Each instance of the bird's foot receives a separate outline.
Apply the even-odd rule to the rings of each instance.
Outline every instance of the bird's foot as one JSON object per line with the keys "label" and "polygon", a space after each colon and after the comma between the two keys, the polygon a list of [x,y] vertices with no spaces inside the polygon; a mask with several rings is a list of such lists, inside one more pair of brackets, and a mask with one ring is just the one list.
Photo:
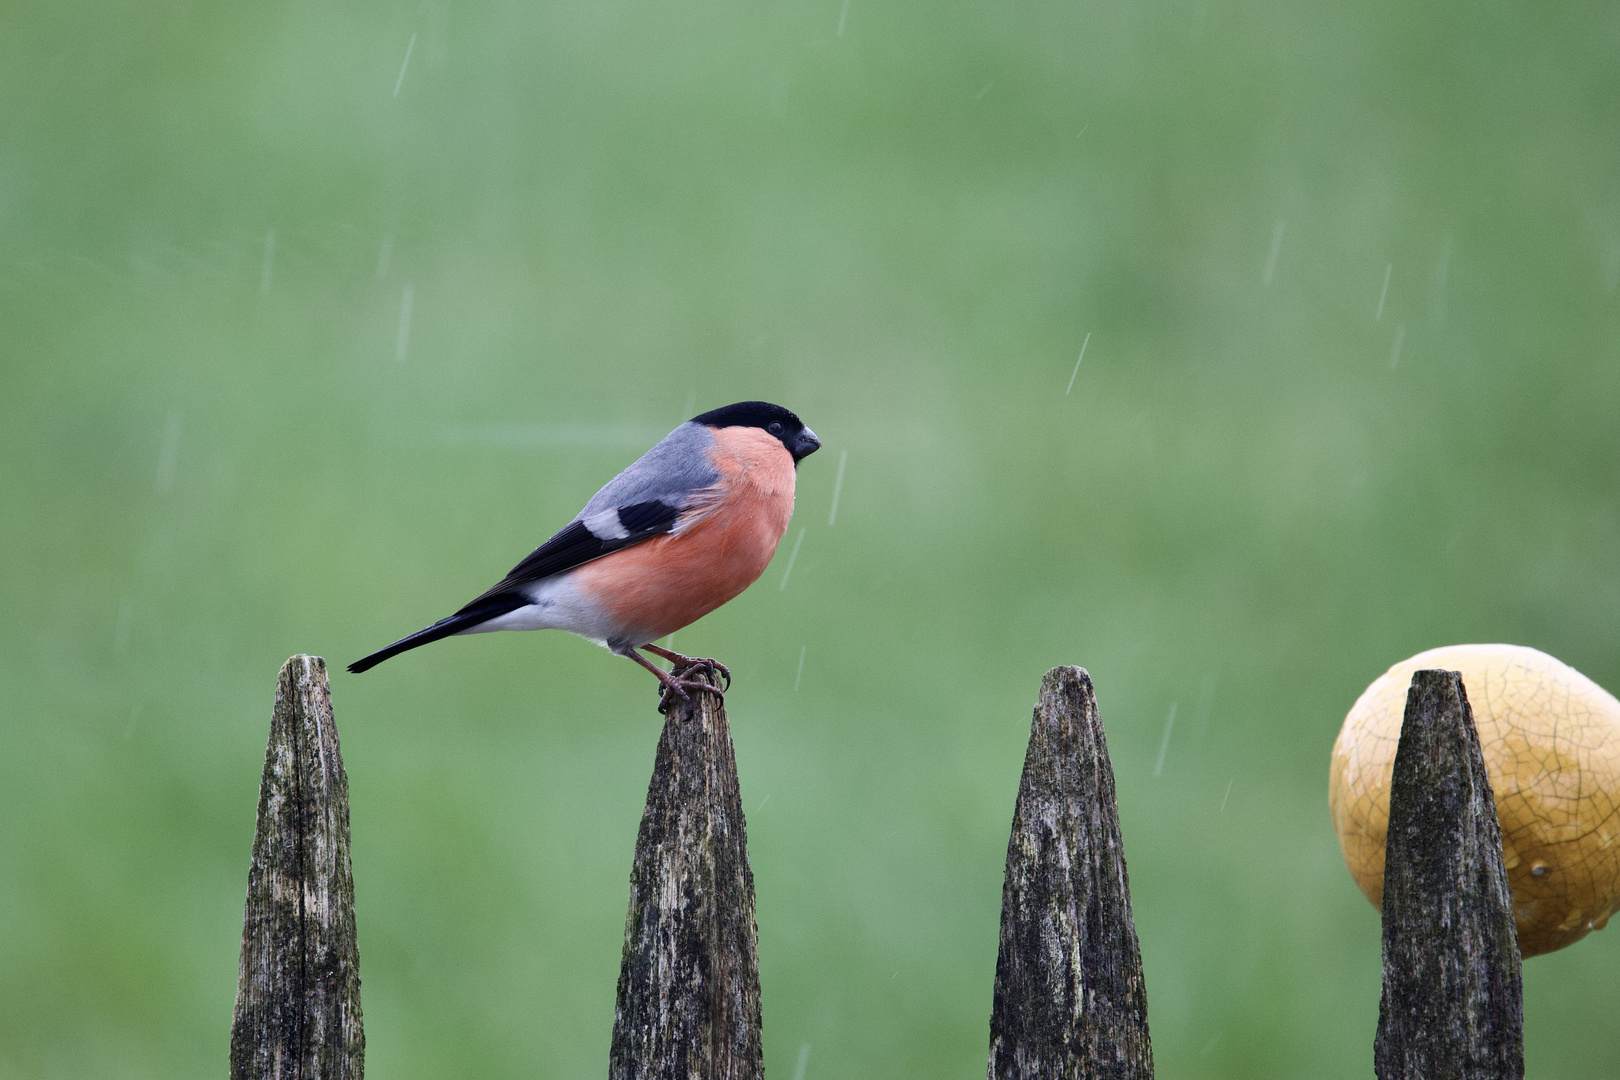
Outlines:
{"label": "bird's foot", "polygon": [[655,645],[645,645],[644,649],[672,662],[671,674],[678,679],[683,679],[697,671],[702,671],[724,680],[725,689],[729,690],[731,682],[731,675],[728,667],[714,659],[687,656]]}
{"label": "bird's foot", "polygon": [[669,676],[661,680],[660,702],[657,710],[662,714],[667,714],[677,698],[689,703],[691,699],[688,690],[704,691],[715,694],[723,703],[724,693],[719,687],[705,681]]}
{"label": "bird's foot", "polygon": [[671,674],[678,679],[688,679],[692,674],[702,673],[717,681],[724,680],[724,690],[729,690],[731,682],[730,672],[726,666],[711,658],[688,658],[684,664],[676,663]]}

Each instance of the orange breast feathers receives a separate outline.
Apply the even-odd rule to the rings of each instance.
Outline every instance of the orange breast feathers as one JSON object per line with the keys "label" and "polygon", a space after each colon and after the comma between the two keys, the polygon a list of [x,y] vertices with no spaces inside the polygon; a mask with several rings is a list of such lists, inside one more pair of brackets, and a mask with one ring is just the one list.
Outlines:
{"label": "orange breast feathers", "polygon": [[647,644],[686,626],[740,594],[765,571],[787,527],[793,509],[795,477],[794,461],[780,440],[757,428],[739,426],[716,430],[709,457],[720,475],[711,503],[679,531],[651,539],[582,566],[574,574],[581,592],[605,609],[623,630],[622,638],[635,645]]}

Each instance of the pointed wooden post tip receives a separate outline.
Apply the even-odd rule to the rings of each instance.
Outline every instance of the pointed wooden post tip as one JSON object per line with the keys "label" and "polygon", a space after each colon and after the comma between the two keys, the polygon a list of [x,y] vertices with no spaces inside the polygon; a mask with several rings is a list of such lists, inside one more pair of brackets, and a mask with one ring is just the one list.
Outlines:
{"label": "pointed wooden post tip", "polygon": [[1153,1069],[1145,991],[1118,818],[1113,775],[1090,676],[1083,668],[1063,665],[1045,673],[1035,709],[1008,847],[988,1065],[988,1080],[1098,1079],[1151,1080]]}
{"label": "pointed wooden post tip", "polygon": [[610,1054],[611,1080],[760,1080],[763,1073],[760,1000],[753,880],[747,857],[745,823],[726,711],[720,695],[693,691],[689,700],[677,699],[665,718],[636,844]]}
{"label": "pointed wooden post tip", "polygon": [[297,654],[281,667],[261,782],[256,829],[246,897],[238,989],[231,1034],[230,1073],[232,1080],[360,1080],[364,1073],[364,1046],[349,834],[347,785],[332,711],[325,662],[319,657]]}
{"label": "pointed wooden post tip", "polygon": [[1383,987],[1375,1046],[1375,1071],[1380,1080],[1417,1080],[1443,1076],[1463,1080],[1519,1080],[1523,1077],[1521,964],[1494,798],[1462,678],[1455,671],[1419,670],[1413,675],[1392,775],[1382,911]]}

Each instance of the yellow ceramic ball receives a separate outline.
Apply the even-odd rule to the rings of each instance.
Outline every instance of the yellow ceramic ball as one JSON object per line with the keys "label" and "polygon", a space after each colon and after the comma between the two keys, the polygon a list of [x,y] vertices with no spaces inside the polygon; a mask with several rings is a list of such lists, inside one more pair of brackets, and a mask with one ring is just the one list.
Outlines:
{"label": "yellow ceramic ball", "polygon": [[1448,646],[1423,652],[1392,667],[1369,686],[1349,711],[1332,753],[1329,790],[1331,816],[1347,866],[1361,890],[1376,907],[1381,907],[1391,777],[1411,675],[1422,668],[1460,671],[1495,795],[1521,953],[1526,957],[1563,948],[1604,925],[1620,907],[1620,702],[1591,680],[1551,656],[1527,647],[1496,644]]}

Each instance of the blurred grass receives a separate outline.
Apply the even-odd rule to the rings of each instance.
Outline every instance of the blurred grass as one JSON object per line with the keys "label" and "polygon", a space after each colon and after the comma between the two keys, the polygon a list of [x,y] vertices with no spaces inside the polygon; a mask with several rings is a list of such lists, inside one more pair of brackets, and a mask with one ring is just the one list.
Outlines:
{"label": "blurred grass", "polygon": [[[796,408],[827,443],[800,471],[799,561],[677,638],[681,648],[722,656],[740,676],[731,701],[759,899],[768,1068],[788,1076],[808,1042],[807,1077],[976,1075],[984,1063],[1002,861],[1031,702],[1045,667],[1080,662],[1094,673],[1118,778],[1159,1069],[1174,1077],[1366,1076],[1378,1002],[1378,920],[1344,873],[1324,809],[1327,750],[1355,694],[1391,662],[1436,644],[1489,639],[1535,645],[1618,689],[1620,142],[1615,139],[1620,13],[1600,4],[887,4],[427,3],[12,5],[0,43],[0,767],[0,1076],[215,1076],[224,1065],[253,804],[277,665],[298,650],[345,662],[451,609],[490,583],[653,439],[695,410],[757,395]],[[577,1076],[605,1061],[632,843],[657,732],[650,685],[630,665],[559,634],[453,640],[333,685],[351,781],[369,1058],[377,1076]],[[1620,1055],[1613,978],[1620,942],[1601,934],[1526,966],[1528,1072],[1541,1078],[1598,1076]],[[836,525],[827,522],[841,452],[849,454]],[[1178,715],[1160,777],[1153,770],[1172,703]],[[396,362],[405,287],[413,297],[404,360]]]}

